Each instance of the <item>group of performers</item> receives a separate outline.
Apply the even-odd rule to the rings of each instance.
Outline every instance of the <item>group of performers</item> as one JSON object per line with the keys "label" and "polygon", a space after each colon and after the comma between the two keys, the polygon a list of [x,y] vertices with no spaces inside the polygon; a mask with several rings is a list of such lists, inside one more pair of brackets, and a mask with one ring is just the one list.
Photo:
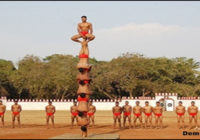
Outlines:
{"label": "group of performers", "polygon": [[[161,106],[159,101],[156,102],[156,106],[154,107],[150,106],[148,101],[145,102],[145,106],[143,107],[140,106],[140,102],[138,101],[136,101],[136,106],[133,107],[133,108],[130,106],[128,101],[126,101],[124,106],[122,107],[119,106],[119,102],[116,102],[116,105],[112,108],[113,114],[114,124],[114,128],[116,128],[116,123],[118,122],[120,128],[121,126],[121,115],[123,112],[123,127],[125,127],[126,119],[128,119],[129,124],[129,128],[134,127],[132,128],[136,128],[136,121],[139,120],[140,124],[140,128],[148,128],[148,124],[150,128],[153,128],[153,124],[152,122],[153,116],[155,119],[155,127],[159,129],[159,128],[163,128],[163,107]],[[195,125],[195,129],[198,129],[197,119],[199,118],[197,117],[198,111],[198,107],[196,106],[194,101],[192,101],[191,104],[191,106],[189,106],[187,111],[189,115],[189,126],[191,130],[192,128],[192,122],[194,119]],[[182,105],[182,101],[179,101],[178,106],[176,107],[177,121],[179,130],[180,129],[185,129],[184,117],[185,115],[186,110],[184,106]],[[133,124],[132,126],[131,119],[131,114],[133,111]],[[143,118],[142,113],[144,113],[144,120],[145,118],[144,127],[143,124],[142,118]]]}
{"label": "group of performers", "polygon": [[[119,106],[119,102],[115,102],[115,106],[112,109],[113,116],[114,122],[114,128],[116,128],[117,121],[120,129],[121,127],[121,116],[123,116],[123,127],[125,128],[126,121],[127,119],[129,123],[128,127],[131,128],[138,128],[136,127],[145,128],[149,128],[147,127],[153,128],[153,124],[152,121],[154,117],[155,119],[155,127],[158,128],[163,128],[163,107],[160,105],[160,101],[156,102],[156,106],[154,107],[150,106],[148,101],[145,101],[145,105],[144,107],[140,106],[140,102],[136,100],[136,104],[134,107],[130,106],[128,101],[126,101],[124,106]],[[189,128],[192,129],[192,121],[194,120],[196,130],[198,127],[198,122],[197,124],[198,116],[197,118],[198,111],[198,107],[196,106],[194,101],[192,101],[190,106],[188,107],[187,111],[189,115]],[[182,101],[179,101],[178,105],[176,108],[177,120],[178,128],[181,129],[185,129],[185,122],[184,124],[185,114],[186,110],[182,103]],[[11,106],[12,118],[12,126],[14,129],[15,125],[15,119],[17,119],[19,128],[20,126],[20,113],[22,109],[21,105],[19,105],[17,100],[15,100],[13,105]],[[46,124],[48,129],[49,127],[49,119],[51,119],[53,128],[54,126],[54,115],[56,111],[56,107],[54,105],[53,106],[51,101],[49,101],[47,106],[45,107],[46,117]],[[95,122],[94,120],[95,118],[96,107],[94,106],[92,101],[89,101],[88,107],[89,109],[87,113],[87,121],[89,121],[89,126],[94,126]],[[77,102],[74,101],[72,106],[70,107],[71,119],[71,128],[73,128],[75,119],[78,123],[79,118],[80,119],[78,114],[77,107]],[[2,124],[2,127],[4,127],[4,115],[6,111],[6,106],[2,104],[4,103],[0,100],[0,116]],[[139,120],[140,126],[136,125],[137,120]],[[133,125],[132,122],[132,115],[133,113]],[[144,126],[143,123],[143,115],[144,117]]]}

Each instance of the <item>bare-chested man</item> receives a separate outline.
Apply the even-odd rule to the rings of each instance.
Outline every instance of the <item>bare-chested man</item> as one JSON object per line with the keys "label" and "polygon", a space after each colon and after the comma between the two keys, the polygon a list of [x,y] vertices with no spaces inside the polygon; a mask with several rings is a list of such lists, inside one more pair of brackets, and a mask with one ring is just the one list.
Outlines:
{"label": "bare-chested man", "polygon": [[0,116],[2,124],[2,127],[4,127],[4,114],[6,110],[6,106],[4,105],[3,104],[2,100],[0,100]]}
{"label": "bare-chested man", "polygon": [[128,101],[126,101],[124,106],[122,108],[123,114],[124,112],[123,119],[123,127],[125,128],[126,119],[128,118],[129,124],[129,128],[131,128],[131,117],[132,107],[130,106]]}
{"label": "bare-chested man", "polygon": [[95,122],[94,120],[95,116],[94,115],[96,111],[96,107],[91,103],[93,103],[90,99],[88,106],[89,110],[88,108],[88,113],[87,113],[89,121],[89,125],[90,125],[90,121],[92,121],[92,125],[94,126]]}
{"label": "bare-chested man", "polygon": [[146,129],[149,121],[150,124],[151,129],[152,127],[152,117],[153,107],[149,105],[149,102],[147,101],[146,100],[145,105],[143,108],[143,111],[145,115],[145,127]]}
{"label": "bare-chested man", "polygon": [[178,127],[179,129],[183,128],[184,129],[185,128],[184,124],[184,120],[185,108],[182,104],[182,101],[179,101],[179,105],[176,107],[176,111],[177,117]]}
{"label": "bare-chested man", "polygon": [[116,102],[114,107],[112,108],[114,123],[114,128],[116,128],[116,122],[117,120],[119,124],[119,128],[121,128],[121,117],[122,109],[119,105],[119,102]]}
{"label": "bare-chested man", "polygon": [[133,107],[133,115],[134,113],[133,120],[133,125],[134,129],[136,126],[136,122],[139,118],[141,129],[142,127],[142,108],[139,104],[141,103],[138,101],[136,101],[136,106]]}
{"label": "bare-chested man", "polygon": [[[155,106],[153,110],[155,117],[156,121],[155,119],[155,124],[158,130],[159,126],[161,128],[163,128],[163,121],[162,123],[163,119],[163,115],[162,117],[163,109],[163,107],[161,106],[159,101],[156,102],[156,108]],[[159,121],[160,125],[158,125],[158,123]]]}
{"label": "bare-chested man", "polygon": [[77,103],[75,100],[73,103],[73,107],[72,105],[70,109],[71,115],[71,128],[73,128],[74,122],[75,119],[76,121],[76,123],[78,118],[77,117],[78,113],[77,108]]}
{"label": "bare-chested man", "polygon": [[192,120],[194,120],[196,128],[194,129],[198,129],[197,119],[199,118],[197,116],[198,112],[198,108],[199,107],[195,106],[195,102],[193,100],[191,103],[191,106],[188,107],[189,121],[189,125],[191,130],[192,128]]}
{"label": "bare-chested man", "polygon": [[81,17],[82,23],[79,23],[77,28],[78,32],[78,34],[73,36],[71,39],[76,42],[81,43],[83,43],[78,39],[81,38],[86,39],[87,43],[88,42],[94,39],[96,37],[93,35],[93,31],[92,24],[88,22],[87,21],[87,17],[85,16],[83,16]]}
{"label": "bare-chested man", "polygon": [[89,122],[87,115],[87,113],[82,112],[78,112],[78,125],[81,126],[82,135],[83,139],[85,137],[87,137],[87,129]]}
{"label": "bare-chested man", "polygon": [[48,105],[45,107],[46,115],[46,122],[48,130],[49,128],[49,119],[51,119],[53,127],[54,127],[54,115],[56,111],[56,110],[55,106],[53,106],[51,101],[48,101]]}
{"label": "bare-chested man", "polygon": [[14,103],[15,104],[11,106],[12,116],[12,126],[14,129],[15,125],[15,118],[17,118],[18,122],[18,126],[21,127],[20,120],[20,113],[22,110],[22,109],[21,105],[18,104],[18,100],[15,100]]}

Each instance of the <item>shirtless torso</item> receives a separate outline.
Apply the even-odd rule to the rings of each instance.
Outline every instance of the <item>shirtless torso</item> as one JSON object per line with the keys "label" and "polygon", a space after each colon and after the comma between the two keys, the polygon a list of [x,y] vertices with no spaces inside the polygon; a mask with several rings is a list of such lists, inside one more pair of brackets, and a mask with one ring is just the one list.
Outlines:
{"label": "shirtless torso", "polygon": [[153,107],[149,105],[147,105],[143,107],[143,111],[145,115],[145,127],[146,129],[149,121],[150,124],[151,129],[152,127],[152,117]]}
{"label": "shirtless torso", "polygon": [[116,128],[116,122],[118,121],[120,129],[121,127],[121,118],[122,108],[121,107],[117,105],[118,106],[114,106],[112,109],[114,122],[114,128]]}
{"label": "shirtless torso", "polygon": [[123,120],[124,118],[123,125],[124,129],[125,127],[126,120],[128,117],[129,124],[129,128],[131,128],[131,116],[132,108],[129,104],[128,106],[128,103],[122,107],[123,113]]}
{"label": "shirtless torso", "polygon": [[21,105],[17,104],[15,104],[11,106],[12,116],[12,126],[14,129],[15,125],[15,118],[17,118],[18,122],[18,126],[21,127],[20,120],[20,113],[22,110]]}

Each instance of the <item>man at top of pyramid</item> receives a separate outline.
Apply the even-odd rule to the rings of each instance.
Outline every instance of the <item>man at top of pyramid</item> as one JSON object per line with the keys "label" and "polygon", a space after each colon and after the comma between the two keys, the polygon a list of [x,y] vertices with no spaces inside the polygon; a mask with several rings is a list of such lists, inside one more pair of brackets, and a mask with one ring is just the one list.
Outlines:
{"label": "man at top of pyramid", "polygon": [[74,37],[71,37],[72,40],[79,43],[83,43],[78,39],[82,38],[85,39],[87,43],[95,38],[94,34],[93,36],[93,31],[92,24],[88,22],[87,23],[87,18],[86,16],[82,16],[81,18],[82,22],[78,24],[77,28],[78,34],[73,36]]}

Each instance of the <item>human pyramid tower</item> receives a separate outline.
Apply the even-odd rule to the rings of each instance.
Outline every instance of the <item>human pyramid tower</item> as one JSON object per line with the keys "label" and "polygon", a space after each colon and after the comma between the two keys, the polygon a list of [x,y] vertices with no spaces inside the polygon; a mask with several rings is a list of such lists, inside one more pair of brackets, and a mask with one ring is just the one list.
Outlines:
{"label": "human pyramid tower", "polygon": [[[88,107],[88,102],[92,93],[90,89],[90,83],[91,79],[89,75],[89,73],[91,69],[91,65],[89,64],[88,63],[89,55],[88,42],[94,39],[94,35],[92,35],[92,24],[87,22],[86,21],[87,17],[86,16],[82,16],[82,23],[78,24],[78,30],[79,34],[74,36],[71,38],[73,41],[81,43],[81,49],[79,53],[79,63],[77,64],[77,68],[79,72],[76,78],[79,86],[77,92],[77,98],[78,104],[77,108],[78,116],[78,125],[81,126],[82,133],[82,137],[87,137],[87,129],[89,122],[87,117]],[[83,40],[81,41],[77,39],[82,38]],[[90,32],[90,33],[88,32],[89,30]]]}

